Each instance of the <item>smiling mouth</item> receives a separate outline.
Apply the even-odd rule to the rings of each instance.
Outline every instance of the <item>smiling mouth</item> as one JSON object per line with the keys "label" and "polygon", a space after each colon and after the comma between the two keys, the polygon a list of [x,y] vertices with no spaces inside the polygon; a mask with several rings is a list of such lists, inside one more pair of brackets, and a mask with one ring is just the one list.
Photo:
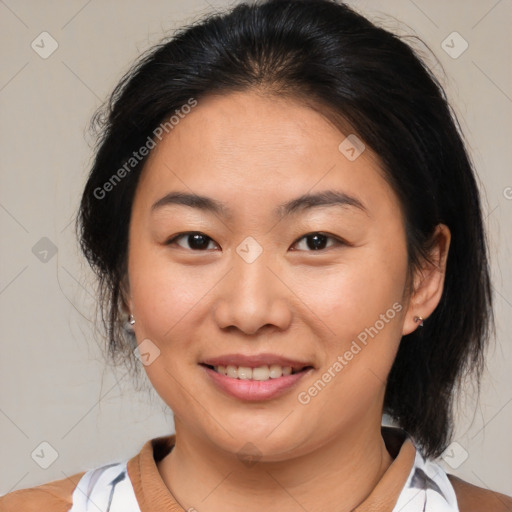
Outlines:
{"label": "smiling mouth", "polygon": [[305,366],[301,368],[292,368],[291,366],[269,365],[262,365],[257,367],[239,366],[230,365],[226,366],[215,366],[201,363],[201,365],[229,378],[241,380],[266,381],[304,372],[314,367],[311,366]]}

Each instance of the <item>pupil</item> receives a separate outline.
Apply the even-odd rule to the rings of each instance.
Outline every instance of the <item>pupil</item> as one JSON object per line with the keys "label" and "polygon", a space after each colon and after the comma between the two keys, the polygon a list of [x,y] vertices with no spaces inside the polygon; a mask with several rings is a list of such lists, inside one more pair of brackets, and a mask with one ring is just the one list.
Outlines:
{"label": "pupil", "polygon": [[[318,234],[314,234],[316,235],[310,235],[308,238],[308,248],[312,249],[317,250],[324,248],[327,237],[324,235]],[[309,241],[314,240],[312,239],[316,240],[311,244],[310,245]]]}
{"label": "pupil", "polygon": [[[208,246],[208,242],[207,238],[203,235],[199,234],[192,234],[194,235],[189,235],[189,243],[192,248],[200,249]],[[202,238],[202,242],[201,244],[201,240]],[[192,237],[192,242],[191,240]]]}

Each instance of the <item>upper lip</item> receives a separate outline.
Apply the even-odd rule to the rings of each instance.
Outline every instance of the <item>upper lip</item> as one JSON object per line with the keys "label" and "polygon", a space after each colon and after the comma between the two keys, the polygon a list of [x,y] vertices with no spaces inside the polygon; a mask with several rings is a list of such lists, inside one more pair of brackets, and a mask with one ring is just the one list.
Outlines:
{"label": "upper lip", "polygon": [[213,366],[228,366],[228,365],[254,368],[267,365],[278,365],[282,367],[291,367],[296,371],[308,366],[314,366],[308,362],[299,361],[273,354],[267,353],[255,354],[257,355],[230,354],[209,358],[202,361],[202,364]]}

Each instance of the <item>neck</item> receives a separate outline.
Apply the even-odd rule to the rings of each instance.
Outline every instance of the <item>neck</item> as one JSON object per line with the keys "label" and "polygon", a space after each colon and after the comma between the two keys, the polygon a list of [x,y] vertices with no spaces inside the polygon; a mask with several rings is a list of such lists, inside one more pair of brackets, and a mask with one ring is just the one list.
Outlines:
{"label": "neck", "polygon": [[295,512],[302,509],[311,512],[335,510],[339,512],[350,512],[366,499],[392,462],[381,435],[380,424],[364,429],[355,429],[337,436],[310,453],[289,460],[277,462],[258,462],[254,464],[242,464],[235,454],[228,454],[204,439],[196,437],[175,418],[177,443],[172,451],[157,465],[165,483],[175,498],[186,511],[190,508],[208,512],[234,512],[242,509],[248,512],[255,512],[264,509],[285,512]]}

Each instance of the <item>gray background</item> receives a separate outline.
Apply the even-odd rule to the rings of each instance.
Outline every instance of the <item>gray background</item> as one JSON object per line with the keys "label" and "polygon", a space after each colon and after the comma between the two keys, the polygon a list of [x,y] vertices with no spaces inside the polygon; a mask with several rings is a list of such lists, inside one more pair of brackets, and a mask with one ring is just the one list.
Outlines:
{"label": "gray background", "polygon": [[[105,367],[93,325],[95,288],[90,270],[79,253],[73,230],[73,222],[92,153],[86,127],[92,115],[136,57],[165,34],[213,9],[228,7],[228,1],[202,0],[110,0],[72,1],[0,0],[0,29],[2,65],[0,69],[0,178],[0,223],[2,246],[0,265],[0,299],[2,340],[0,366],[0,422],[3,464],[0,469],[0,494],[54,480],[102,464],[134,456],[148,439],[173,432],[172,416],[155,393],[152,401],[144,394],[135,392],[126,372]],[[511,234],[512,195],[511,150],[511,0],[461,0],[455,1],[395,0],[389,1],[363,0],[348,2],[389,30],[419,35],[435,53],[440,62],[425,54],[445,87],[459,117],[481,180],[486,222],[489,230],[498,332],[496,342],[489,354],[480,403],[476,404],[470,384],[460,402],[455,443],[440,462],[449,471],[477,485],[512,494],[512,396],[511,347],[512,313]],[[455,59],[444,50],[441,43],[451,46],[452,55],[462,49],[462,40],[448,36],[456,30],[470,46]],[[58,43],[58,49],[44,60],[40,55],[52,47],[45,30]],[[40,467],[51,463],[54,449],[57,457],[47,469]]]}

